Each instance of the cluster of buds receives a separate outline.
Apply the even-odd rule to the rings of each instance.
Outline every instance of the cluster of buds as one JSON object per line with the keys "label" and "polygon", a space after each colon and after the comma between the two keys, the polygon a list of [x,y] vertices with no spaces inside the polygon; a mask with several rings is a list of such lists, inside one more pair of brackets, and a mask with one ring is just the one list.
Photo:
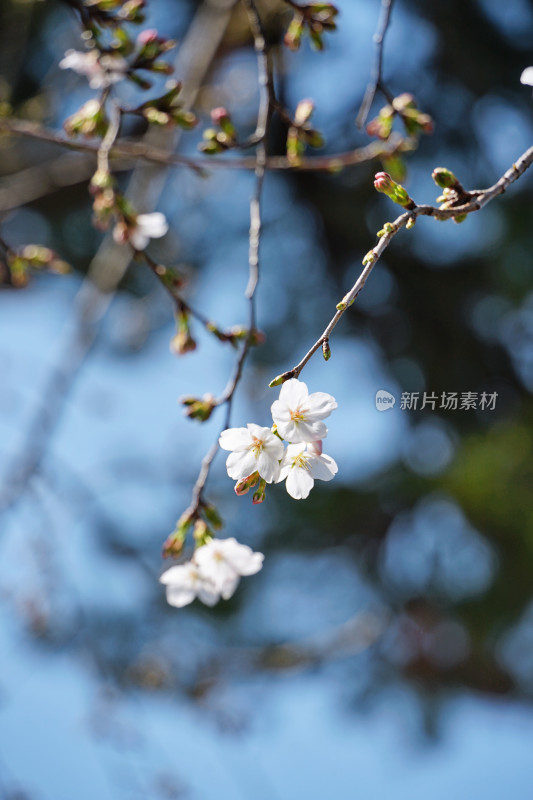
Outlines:
{"label": "cluster of buds", "polygon": [[189,313],[183,305],[178,310],[176,317],[177,331],[170,343],[170,349],[173,354],[178,355],[183,355],[196,349],[197,345],[196,341],[191,334]]}
{"label": "cluster of buds", "polygon": [[[466,191],[453,172],[446,168],[438,167],[432,171],[432,177],[436,185],[443,190],[441,195],[437,198],[436,202],[440,203],[442,209],[448,209],[463,205],[469,202],[472,198],[472,194]],[[458,214],[452,218],[457,223],[461,223],[467,218],[468,214]]]}
{"label": "cluster of buds", "polygon": [[181,91],[181,83],[172,80],[167,86],[167,91],[160,97],[147,101],[134,110],[134,113],[142,115],[149,123],[168,127],[176,125],[186,130],[190,130],[196,126],[198,122],[196,115],[192,112],[184,109],[179,103],[178,98]]}
{"label": "cluster of buds", "polygon": [[257,487],[252,499],[253,504],[260,504],[265,500],[266,494],[266,482],[260,475],[258,471],[256,471],[251,474],[237,481],[235,485],[234,490],[237,496],[242,496],[246,494],[253,488]]}
{"label": "cluster of buds", "polygon": [[318,131],[312,128],[309,123],[315,107],[313,100],[309,99],[304,99],[298,103],[292,123],[289,128],[287,138],[287,157],[292,166],[298,166],[301,158],[305,150],[305,146],[308,145],[314,148],[319,148],[324,146],[324,140],[322,134]]}
{"label": "cluster of buds", "polygon": [[[141,69],[158,73],[169,75],[173,73],[173,67],[167,63],[158,59],[176,45],[175,41],[159,36],[157,30],[153,29],[147,29],[138,34],[135,45],[134,45],[126,34],[122,34],[121,38],[124,42],[124,51],[120,54],[125,55],[129,54],[129,51],[133,52],[133,58],[130,65],[132,70],[137,70]],[[144,88],[149,88],[145,81],[139,81],[134,74],[130,77],[137,82]]]}
{"label": "cluster of buds", "polygon": [[92,28],[95,26],[105,27],[116,26],[125,22],[129,22],[139,24],[144,21],[144,14],[142,13],[145,6],[145,0],[80,0],[71,4],[80,7],[80,12],[85,23]]}
{"label": "cluster of buds", "polygon": [[205,546],[214,536],[216,531],[221,529],[223,525],[222,518],[214,505],[201,501],[197,510],[186,510],[178,520],[174,531],[168,536],[163,545],[162,552],[163,558],[176,558],[181,554],[188,534],[191,530],[196,547]]}
{"label": "cluster of buds", "polygon": [[66,133],[70,136],[82,135],[89,137],[104,137],[109,123],[102,103],[96,99],[91,99],[84,104],[80,109],[64,121],[63,126]]}
{"label": "cluster of buds", "polygon": [[141,32],[136,39],[132,38],[127,30],[119,26],[113,27],[113,39],[103,38],[98,28],[91,25],[86,18],[82,17],[86,30],[87,51],[68,50],[59,65],[63,69],[71,69],[78,73],[86,76],[92,89],[105,88],[126,78],[143,89],[149,89],[152,84],[137,74],[139,70],[149,71],[169,75],[173,72],[173,67],[158,58],[175,46],[175,42],[159,36],[155,29],[148,29]]}
{"label": "cluster of buds", "polygon": [[27,285],[29,280],[29,271],[33,269],[40,270],[44,269],[57,274],[67,274],[70,270],[70,266],[64,261],[60,259],[56,253],[47,247],[40,245],[30,244],[14,250],[9,248],[6,253],[7,279],[10,285],[16,288],[21,288]]}
{"label": "cluster of buds", "polygon": [[339,13],[337,8],[331,3],[309,3],[302,5],[290,2],[290,4],[294,9],[294,15],[284,38],[284,43],[292,52],[299,49],[304,32],[308,32],[312,46],[319,51],[324,50],[323,34],[328,31],[336,30],[336,17]]}
{"label": "cluster of buds", "polygon": [[406,132],[410,137],[417,137],[423,134],[432,134],[434,127],[432,117],[418,109],[415,98],[411,94],[403,93],[393,99],[391,103],[383,107],[375,118],[367,124],[367,133],[386,141],[391,135],[395,116],[400,116]]}
{"label": "cluster of buds", "polygon": [[409,195],[406,189],[398,183],[394,181],[388,173],[384,172],[380,172],[375,175],[374,186],[377,191],[383,193],[393,201],[408,210],[416,207],[416,205]]}
{"label": "cluster of buds", "polygon": [[203,133],[204,142],[199,145],[199,149],[207,155],[214,155],[225,151],[233,147],[237,144],[237,131],[229,113],[225,107],[217,107],[210,112],[211,119],[214,126],[206,129]]}
{"label": "cluster of buds", "polygon": [[185,408],[184,412],[185,416],[200,422],[204,422],[208,420],[217,404],[216,400],[213,395],[208,393],[201,398],[190,396],[183,397],[180,401]]}

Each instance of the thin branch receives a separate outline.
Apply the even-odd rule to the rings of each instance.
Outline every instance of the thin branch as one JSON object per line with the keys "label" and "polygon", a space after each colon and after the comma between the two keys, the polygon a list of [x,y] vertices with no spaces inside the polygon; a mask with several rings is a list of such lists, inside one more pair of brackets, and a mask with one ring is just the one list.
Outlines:
{"label": "thin branch", "polygon": [[[248,261],[249,275],[245,293],[248,302],[249,312],[248,333],[236,362],[233,374],[222,394],[215,402],[216,406],[226,405],[226,413],[222,431],[230,426],[232,406],[235,393],[241,379],[244,365],[249,353],[256,327],[255,312],[255,293],[259,282],[260,268],[259,253],[262,222],[261,213],[261,202],[267,159],[267,149],[266,142],[275,98],[273,84],[272,65],[261,22],[254,0],[242,0],[248,15],[257,56],[260,98],[255,135],[259,141],[256,149],[255,162],[255,187],[250,203],[249,256]],[[192,491],[191,503],[185,514],[191,517],[196,516],[203,503],[203,493],[209,474],[210,468],[219,448],[218,439],[211,447],[204,457],[199,474]]]}
{"label": "thin branch", "polygon": [[365,258],[366,264],[353,286],[338,305],[336,312],[320,336],[297,365],[276,378],[276,384],[292,378],[297,378],[307,363],[316,351],[329,341],[330,335],[347,309],[352,304],[363,288],[375,265],[396,235],[410,220],[420,216],[431,216],[438,220],[448,220],[456,216],[475,213],[501,194],[529,168],[533,162],[533,147],[531,147],[513,164],[495,184],[484,190],[475,190],[468,193],[470,200],[462,205],[446,209],[425,205],[417,205],[402,214],[393,222],[389,224],[389,229]]}
{"label": "thin branch", "polygon": [[[298,166],[294,166],[286,156],[272,156],[265,158],[265,171],[334,172],[348,167],[362,164],[383,156],[390,156],[405,149],[405,140],[398,136],[391,136],[387,142],[377,141],[366,146],[325,156],[302,157]],[[206,176],[209,169],[233,169],[255,171],[256,161],[254,156],[238,158],[225,158],[189,157],[173,153],[138,141],[118,140],[110,150],[110,158],[136,161],[140,159],[160,165],[188,167],[201,176]],[[97,154],[98,143],[66,139],[63,135],[32,122],[10,118],[1,118],[0,123],[0,133],[11,133],[48,142],[69,149]]]}
{"label": "thin branch", "polygon": [[363,101],[356,120],[356,124],[360,129],[364,126],[377,91],[382,81],[383,57],[383,49],[385,37],[390,23],[392,9],[394,0],[382,0],[381,7],[380,17],[377,30],[373,38],[376,47],[374,63],[371,80],[367,87]]}

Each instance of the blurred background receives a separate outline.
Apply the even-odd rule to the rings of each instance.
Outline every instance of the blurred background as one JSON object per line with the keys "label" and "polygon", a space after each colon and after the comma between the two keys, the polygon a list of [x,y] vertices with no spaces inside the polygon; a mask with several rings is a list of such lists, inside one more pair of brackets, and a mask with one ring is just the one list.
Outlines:
{"label": "blurred background", "polygon": [[[533,725],[533,276],[532,178],[528,172],[503,196],[461,225],[420,218],[415,228],[397,236],[332,338],[332,361],[316,356],[301,374],[311,390],[333,393],[340,407],[330,419],[327,451],[340,465],[335,482],[317,485],[307,502],[293,502],[281,486],[270,490],[262,507],[235,496],[219,455],[207,493],[219,505],[229,535],[267,554],[263,572],[242,582],[233,599],[210,610],[198,603],[181,610],[168,607],[159,583],[161,544],[187,504],[202,456],[221,428],[218,416],[201,426],[182,417],[179,395],[223,391],[235,353],[198,330],[199,350],[179,360],[168,351],[175,324],[169,299],[143,264],[131,264],[113,295],[93,296],[83,281],[87,271],[103,285],[122,257],[92,227],[87,183],[95,166],[93,156],[14,136],[0,138],[0,234],[12,247],[33,242],[52,247],[75,268],[69,276],[35,275],[27,289],[0,292],[0,420],[2,495],[0,526],[0,799],[5,800],[111,800],[134,799],[279,800],[362,797],[366,799],[531,798]],[[523,0],[450,0],[446,3],[397,0],[386,44],[384,78],[394,95],[408,90],[435,120],[435,130],[407,160],[406,187],[419,203],[435,201],[434,166],[451,168],[468,189],[489,186],[533,143],[532,90],[519,84],[520,72],[532,63],[533,3]],[[354,281],[377,230],[398,212],[371,184],[379,161],[332,175],[290,172],[266,175],[258,322],[268,340],[254,351],[235,403],[231,424],[268,424],[272,377],[295,364],[322,331],[338,301]],[[139,211],[163,210],[172,226],[167,238],[149,245],[154,257],[187,271],[189,299],[221,325],[246,324],[248,206],[254,176],[215,168],[204,179],[187,170],[125,165],[119,173]],[[316,100],[316,125],[327,137],[326,154],[369,142],[353,123],[370,74],[378,0],[339,0],[339,31],[327,37],[327,51],[290,53],[279,46],[288,21],[281,2],[260,4],[280,74],[278,90],[289,108],[308,95]],[[75,19],[64,3],[4,0],[0,7],[0,94],[20,116],[57,129],[92,93],[83,77],[57,67],[65,49],[82,49]],[[213,105],[227,105],[242,132],[253,131],[257,105],[256,61],[243,14],[221,1],[151,0],[146,25],[186,44],[177,74],[195,54],[206,54],[195,106],[203,125],[180,138],[180,152],[194,154]],[[493,410],[401,410],[400,393],[498,393]],[[374,395],[382,388],[397,397],[394,409],[377,411]],[[270,152],[281,153],[286,132],[278,121],[273,128]],[[140,93],[121,84],[125,102],[135,103]]]}

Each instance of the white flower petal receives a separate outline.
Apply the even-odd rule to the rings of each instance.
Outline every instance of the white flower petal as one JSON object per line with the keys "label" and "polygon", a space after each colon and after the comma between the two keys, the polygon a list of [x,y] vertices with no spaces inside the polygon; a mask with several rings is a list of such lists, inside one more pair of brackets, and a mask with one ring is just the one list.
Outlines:
{"label": "white flower petal", "polygon": [[305,404],[306,410],[305,416],[306,420],[311,422],[323,419],[328,416],[332,411],[336,409],[338,405],[335,399],[329,394],[322,392],[315,392],[310,394]]}
{"label": "white flower petal", "polygon": [[337,463],[330,457],[324,454],[318,457],[311,456],[308,463],[310,473],[315,480],[331,481],[338,471]]}
{"label": "white flower petal", "polygon": [[223,431],[220,436],[219,441],[220,447],[225,450],[234,451],[244,450],[248,448],[252,441],[250,434],[247,428],[241,427],[239,428],[230,428]]}
{"label": "white flower petal", "polygon": [[221,594],[216,590],[215,586],[204,580],[199,586],[197,594],[199,600],[209,606],[214,606],[219,601]]}
{"label": "white flower petal", "polygon": [[273,402],[271,407],[271,411],[274,422],[279,426],[280,423],[287,423],[291,421],[290,410],[288,405],[284,403],[279,400]]}
{"label": "white flower petal", "polygon": [[166,598],[168,603],[173,606],[179,608],[183,607],[193,602],[196,597],[196,593],[194,589],[180,586],[170,585],[166,589]]}
{"label": "white flower petal", "polygon": [[289,422],[283,422],[280,417],[273,417],[279,433],[285,440],[291,443],[300,442],[302,441],[298,427],[289,417]]}
{"label": "white flower petal", "polygon": [[291,379],[285,382],[284,382],[281,388],[279,397],[279,401],[290,408],[295,409],[306,402],[308,397],[308,389],[305,383],[296,379]]}
{"label": "white flower petal", "polygon": [[250,575],[254,574],[260,570],[264,559],[264,555],[258,552],[254,552],[249,546],[240,544],[236,539],[232,537],[218,542],[219,551],[222,551],[227,560],[239,575]]}
{"label": "white flower petal", "polygon": [[226,580],[221,588],[221,595],[224,600],[229,599],[234,593],[240,581],[239,575],[235,575],[230,579]]}
{"label": "white flower petal", "polygon": [[139,214],[136,219],[136,227],[141,233],[150,238],[159,238],[165,235],[168,231],[168,223],[164,214],[160,212],[155,212],[147,214]]}
{"label": "white flower petal", "polygon": [[286,482],[286,488],[289,495],[295,499],[303,499],[307,498],[314,484],[314,481],[310,473],[305,469],[293,467],[288,474]]}
{"label": "white flower petal", "polygon": [[237,481],[250,475],[257,470],[257,458],[252,450],[231,452],[226,461],[226,466],[229,477]]}
{"label": "white flower petal", "polygon": [[271,483],[275,481],[279,473],[279,460],[274,456],[265,451],[264,451],[259,454],[257,461],[257,466],[256,468],[260,475],[267,483]]}
{"label": "white flower petal", "polygon": [[[131,244],[136,250],[141,251],[145,249],[148,245],[149,241],[149,237],[145,235],[137,228],[133,228],[129,235],[129,240]],[[92,88],[98,88],[97,86]]]}
{"label": "white flower petal", "polygon": [[260,426],[254,423],[248,423],[247,428],[249,432],[251,438],[259,439],[260,440],[264,440],[265,438],[273,435],[270,428]]}
{"label": "white flower petal", "polygon": [[523,84],[533,86],[533,65],[523,70],[519,81]]}
{"label": "white flower petal", "polygon": [[308,422],[306,421],[297,424],[297,432],[299,436],[299,441],[308,442],[312,442],[326,438],[328,430],[325,424],[321,421]]}

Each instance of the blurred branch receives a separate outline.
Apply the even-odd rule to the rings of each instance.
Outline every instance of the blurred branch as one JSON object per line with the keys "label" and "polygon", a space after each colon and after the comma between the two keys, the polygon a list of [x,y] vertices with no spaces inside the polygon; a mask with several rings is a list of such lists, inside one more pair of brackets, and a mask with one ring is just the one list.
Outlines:
{"label": "blurred branch", "polygon": [[[99,326],[130,263],[131,255],[129,248],[114,245],[111,237],[106,237],[92,261],[86,278],[75,299],[76,316],[59,365],[53,368],[42,391],[40,404],[28,426],[28,433],[25,441],[9,467],[0,498],[0,512],[11,508],[25,490],[29,480],[39,469],[46,454],[50,440],[60,420],[67,399],[78,375],[97,337]],[[184,102],[193,102],[210,67],[225,31],[236,0],[207,0],[198,9],[179,52],[180,71],[185,73]],[[139,166],[133,174],[128,191],[131,196],[147,198],[148,203],[162,189],[161,180],[156,187],[155,180],[158,176]],[[0,130],[5,129],[6,119],[1,119]],[[55,137],[44,135],[45,140],[55,141]],[[166,131],[157,131],[155,135],[165,136]],[[165,154],[164,149],[157,149],[161,154]]]}
{"label": "blurred branch", "polygon": [[[265,159],[265,170],[270,171],[290,170],[295,171],[332,172],[371,161],[382,156],[390,156],[411,147],[401,136],[391,136],[387,142],[377,141],[362,147],[325,156],[302,157],[297,167],[285,156],[270,156]],[[205,175],[207,170],[214,168],[236,169],[255,171],[256,165],[255,157],[220,158],[190,157],[169,152],[142,142],[118,140],[110,150],[110,158],[132,159],[140,159],[157,164],[169,166],[186,166],[201,175]],[[12,118],[0,118],[0,133],[12,133],[52,143],[62,147],[96,154],[98,150],[98,143],[73,141],[58,133],[36,123]]]}
{"label": "blurred branch", "polygon": [[298,378],[305,365],[319,348],[329,345],[329,337],[348,307],[352,304],[363,288],[375,265],[398,232],[418,216],[431,216],[438,220],[446,220],[478,211],[499,195],[504,193],[508,187],[518,179],[533,163],[533,146],[521,155],[517,162],[513,164],[495,184],[484,190],[476,190],[464,193],[470,198],[465,204],[445,209],[427,205],[418,205],[411,200],[412,206],[393,222],[388,224],[387,232],[380,239],[378,243],[364,258],[365,267],[352,287],[337,306],[337,311],[321,335],[297,365],[290,370],[276,377],[271,385],[276,385],[292,378]]}
{"label": "blurred branch", "polygon": [[392,9],[394,0],[382,0],[380,17],[377,30],[374,36],[374,40],[376,47],[375,61],[370,82],[367,87],[363,101],[356,120],[356,124],[360,129],[364,126],[378,89],[382,80],[383,56],[383,49],[385,37],[390,23]]}

